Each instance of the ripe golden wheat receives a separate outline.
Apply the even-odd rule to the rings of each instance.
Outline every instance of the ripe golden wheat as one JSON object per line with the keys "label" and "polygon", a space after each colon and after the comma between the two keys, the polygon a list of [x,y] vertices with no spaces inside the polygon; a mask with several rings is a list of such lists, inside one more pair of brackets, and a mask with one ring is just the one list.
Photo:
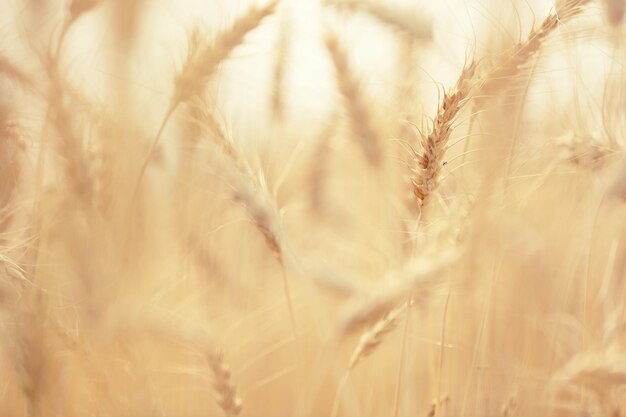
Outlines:
{"label": "ripe golden wheat", "polygon": [[304,0],[179,1],[115,0],[0,0],[0,239],[0,416],[48,417],[119,416],[286,416],[313,417],[626,416],[626,65],[625,0],[500,1]]}

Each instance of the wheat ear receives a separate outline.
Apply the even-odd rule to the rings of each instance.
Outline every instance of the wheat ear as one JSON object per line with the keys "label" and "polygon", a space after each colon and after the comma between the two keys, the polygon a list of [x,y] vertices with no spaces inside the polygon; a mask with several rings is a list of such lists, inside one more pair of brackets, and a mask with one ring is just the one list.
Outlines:
{"label": "wheat ear", "polygon": [[390,333],[396,328],[400,320],[400,315],[406,308],[406,302],[404,305],[387,313],[384,317],[375,324],[361,336],[360,340],[351,357],[348,368],[352,369],[359,363],[372,354],[385,338]]}
{"label": "wheat ear", "polygon": [[398,268],[388,272],[383,280],[384,284],[369,288],[369,296],[347,307],[343,313],[339,328],[339,332],[344,335],[352,333],[361,328],[379,320],[399,305],[411,299],[416,303],[423,303],[428,297],[429,291],[443,283],[444,270],[459,260],[461,252],[457,250],[444,251],[435,259],[413,259],[406,262]]}
{"label": "wheat ear", "polygon": [[336,396],[332,408],[330,416],[335,417],[338,415],[342,394],[349,379],[352,371],[357,364],[362,361],[374,352],[388,334],[396,328],[399,322],[401,313],[405,310],[406,303],[401,307],[393,310],[387,313],[383,318],[373,325],[370,329],[363,333],[352,355],[347,369],[338,386]]}
{"label": "wheat ear", "polygon": [[282,227],[278,210],[271,198],[264,183],[260,180],[258,175],[254,177],[235,147],[229,148],[235,153],[224,152],[224,156],[228,157],[229,161],[224,161],[215,154],[214,162],[226,176],[234,191],[231,197],[233,201],[242,205],[257,229],[262,235],[267,246],[280,264],[285,297],[289,312],[293,336],[298,349],[298,354],[300,358],[300,344],[292,299],[286,271],[284,244],[282,236]]}
{"label": "wheat ear", "polygon": [[231,28],[221,33],[210,47],[202,45],[201,37],[197,31],[192,34],[186,63],[181,71],[175,78],[175,89],[168,108],[156,134],[150,146],[145,159],[140,169],[133,194],[133,200],[135,199],[141,182],[153,153],[168,122],[180,104],[188,101],[204,90],[205,85],[220,64],[229,57],[233,50],[243,42],[247,34],[260,25],[263,19],[274,12],[279,0],[274,0],[263,7],[253,7],[244,15],[235,21]]}
{"label": "wheat ear", "polygon": [[212,373],[212,386],[216,401],[226,417],[235,417],[241,414],[242,408],[242,401],[238,394],[236,385],[233,381],[231,373],[222,351],[216,344],[215,340],[201,327],[182,322],[168,314],[164,314],[157,309],[151,310],[139,309],[135,304],[128,308],[121,304],[116,309],[111,311],[107,317],[107,322],[109,326],[117,331],[124,331],[136,333],[143,331],[160,340],[167,340],[174,341],[204,351],[204,358]]}
{"label": "wheat ear", "polygon": [[565,0],[557,3],[556,10],[548,15],[543,21],[540,26],[532,30],[526,39],[518,43],[514,48],[512,52],[502,56],[491,70],[488,71],[487,77],[481,87],[481,96],[488,96],[494,94],[494,92],[509,84],[510,78],[515,76],[528,64],[541,48],[548,36],[551,34],[563,23],[579,14],[583,10],[583,6],[591,0]]}
{"label": "wheat ear", "polygon": [[207,360],[214,376],[213,387],[216,395],[218,404],[223,411],[226,417],[236,417],[241,413],[242,407],[242,402],[237,394],[236,387],[231,378],[231,374],[227,365],[224,360],[222,352],[218,350],[208,353]]}
{"label": "wheat ear", "polygon": [[235,48],[243,43],[247,34],[259,26],[264,19],[275,12],[279,0],[274,0],[262,7],[252,7],[243,16],[239,17],[229,29],[221,33],[211,45],[203,45],[200,34],[196,31],[192,35],[187,61],[175,81],[175,92],[171,102],[185,102],[198,93],[206,82],[214,73],[220,64],[228,58]]}
{"label": "wheat ear", "polygon": [[357,79],[349,64],[347,54],[340,44],[336,36],[332,33],[328,32],[325,39],[326,45],[332,59],[336,72],[337,83],[340,93],[344,97],[349,115],[352,123],[352,128],[365,155],[369,163],[375,166],[380,164],[381,160],[381,152],[378,135],[371,123],[372,118],[370,110],[365,101],[363,92]]}
{"label": "wheat ear", "polygon": [[420,151],[414,154],[415,159],[411,174],[411,178],[414,194],[422,205],[437,187],[439,182],[439,177],[451,132],[453,123],[460,112],[467,102],[472,89],[476,63],[472,62],[464,68],[458,80],[453,88],[445,93],[441,103],[431,131],[428,135],[422,138]]}

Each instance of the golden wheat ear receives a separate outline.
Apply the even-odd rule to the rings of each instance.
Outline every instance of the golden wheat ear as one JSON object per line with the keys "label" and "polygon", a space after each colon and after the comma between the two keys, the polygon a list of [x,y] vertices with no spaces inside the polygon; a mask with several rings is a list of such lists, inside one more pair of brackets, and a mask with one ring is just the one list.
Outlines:
{"label": "golden wheat ear", "polygon": [[352,369],[359,363],[371,355],[384,340],[386,336],[394,330],[400,321],[400,316],[406,309],[406,302],[404,305],[389,312],[382,319],[377,322],[362,335],[356,348],[351,356],[348,368]]}
{"label": "golden wheat ear", "polygon": [[371,165],[376,166],[380,165],[382,161],[382,150],[378,133],[373,125],[372,113],[358,79],[355,74],[350,65],[346,51],[340,44],[339,40],[335,34],[329,31],[325,35],[325,43],[333,63],[335,70],[338,88],[344,100],[351,122],[354,134],[367,160]]}
{"label": "golden wheat ear", "polygon": [[526,39],[515,45],[514,50],[501,56],[492,67],[487,70],[485,79],[480,88],[480,95],[487,97],[493,95],[509,85],[512,78],[518,75],[523,68],[527,67],[540,50],[549,36],[562,24],[580,14],[584,10],[584,6],[590,2],[590,0],[562,0],[557,2],[556,10],[548,15],[537,28],[533,29]]}
{"label": "golden wheat ear", "polygon": [[476,62],[472,62],[463,69],[454,87],[444,93],[443,99],[439,106],[438,111],[431,130],[429,134],[422,138],[420,151],[415,153],[415,158],[411,170],[411,177],[414,195],[422,205],[431,194],[435,191],[439,184],[439,178],[452,129],[453,124],[457,117],[468,101],[475,82],[474,77],[476,66]]}
{"label": "golden wheat ear", "polygon": [[134,201],[139,191],[143,177],[167,124],[180,105],[189,101],[198,95],[202,96],[207,83],[222,62],[228,58],[235,48],[244,42],[246,35],[260,25],[264,18],[274,13],[280,0],[274,0],[263,7],[253,7],[245,14],[237,19],[231,27],[220,34],[210,46],[205,45],[199,31],[194,30],[190,38],[187,59],[181,71],[175,76],[174,91],[167,109],[155,136],[151,143],[138,175],[132,198]]}
{"label": "golden wheat ear", "polygon": [[440,253],[436,258],[426,259],[409,259],[397,268],[387,272],[381,284],[369,289],[367,296],[346,307],[343,312],[338,330],[341,336],[346,335],[385,318],[388,313],[411,298],[416,303],[422,303],[429,298],[432,290],[445,282],[445,270],[459,261],[462,253],[458,250],[449,250]]}
{"label": "golden wheat ear", "polygon": [[236,417],[241,413],[242,407],[242,402],[237,394],[236,387],[232,380],[230,370],[225,362],[221,351],[211,351],[207,356],[207,361],[213,373],[214,378],[213,383],[213,387],[218,404],[223,411],[226,417]]}
{"label": "golden wheat ear", "polygon": [[219,65],[229,57],[236,47],[242,44],[249,33],[259,26],[264,19],[276,11],[279,0],[274,0],[262,7],[252,6],[247,13],[236,19],[232,26],[219,34],[212,44],[205,45],[198,31],[194,32],[191,38],[187,60],[175,81],[175,92],[172,98],[173,103],[185,102],[197,94],[201,94],[206,83],[217,69]]}

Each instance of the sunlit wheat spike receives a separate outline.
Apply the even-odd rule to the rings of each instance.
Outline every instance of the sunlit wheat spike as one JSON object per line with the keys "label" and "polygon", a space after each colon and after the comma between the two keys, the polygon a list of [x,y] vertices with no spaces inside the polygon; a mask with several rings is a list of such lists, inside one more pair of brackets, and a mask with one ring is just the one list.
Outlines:
{"label": "sunlit wheat spike", "polygon": [[242,16],[237,18],[230,28],[220,33],[210,45],[206,45],[199,31],[193,32],[190,41],[187,60],[175,81],[175,92],[171,102],[177,103],[186,101],[201,91],[206,82],[213,74],[221,63],[227,59],[236,47],[243,43],[247,34],[260,25],[264,18],[274,13],[280,0],[273,0],[263,7],[253,6]]}
{"label": "sunlit wheat spike", "polygon": [[192,114],[191,119],[192,123],[202,131],[206,136],[210,138],[217,147],[227,156],[232,160],[240,171],[246,173],[250,173],[251,169],[247,164],[243,155],[240,149],[228,135],[220,122],[216,118],[209,106],[200,99],[197,98],[192,100],[188,104]]}
{"label": "sunlit wheat spike", "polygon": [[521,69],[530,63],[533,57],[538,53],[548,37],[562,24],[582,12],[583,8],[591,0],[562,0],[557,3],[556,10],[548,15],[539,26],[531,31],[527,38],[516,45],[513,50],[508,52],[499,59],[496,62],[492,69],[487,70],[487,77],[481,87],[481,95],[492,95],[496,91],[510,84],[510,79],[518,74]]}
{"label": "sunlit wheat spike", "polygon": [[240,150],[226,135],[224,131],[207,106],[198,99],[191,102],[195,113],[194,120],[204,132],[205,136],[209,136],[221,151],[228,158],[227,162],[216,157],[215,162],[221,166],[226,179],[234,187],[233,201],[243,206],[257,229],[262,235],[268,247],[277,258],[282,261],[282,246],[281,229],[277,211],[271,201],[265,188],[251,170]]}
{"label": "sunlit wheat spike", "polygon": [[200,31],[194,29],[189,41],[187,59],[181,71],[175,76],[174,85],[174,91],[168,108],[157,132],[151,143],[145,159],[139,170],[133,194],[134,201],[139,191],[142,180],[154,152],[169,120],[181,104],[189,101],[202,93],[206,84],[221,63],[228,58],[232,51],[244,41],[247,34],[260,25],[263,19],[275,11],[279,0],[274,0],[263,7],[253,7],[244,15],[237,19],[231,28],[221,33],[211,45],[207,46]]}
{"label": "sunlit wheat spike", "polygon": [[449,250],[441,253],[438,257],[430,259],[411,259],[396,269],[389,271],[383,279],[383,283],[370,288],[369,295],[346,307],[341,316],[339,330],[343,335],[352,333],[383,318],[389,312],[410,298],[417,304],[425,303],[431,295],[430,291],[445,281],[445,269],[457,263],[461,253],[457,250]]}
{"label": "sunlit wheat spike", "polygon": [[626,29],[616,0],[453,0],[431,1],[391,0],[0,0],[0,417],[536,417],[626,417]]}
{"label": "sunlit wheat spike", "polygon": [[218,350],[210,352],[207,356],[207,361],[214,375],[213,386],[214,392],[217,398],[217,403],[223,411],[226,417],[236,417],[241,413],[242,407],[242,402],[237,394],[236,387],[232,381],[229,369],[224,360],[222,352]]}
{"label": "sunlit wheat spike", "polygon": [[376,348],[381,344],[386,336],[396,328],[399,322],[400,316],[405,309],[406,305],[393,310],[386,314],[385,317],[380,320],[364,333],[362,335],[356,348],[351,357],[349,364],[349,369],[353,368],[360,362],[373,353]]}
{"label": "sunlit wheat spike", "polygon": [[341,94],[343,96],[356,138],[368,161],[372,165],[379,165],[382,158],[380,140],[376,131],[372,123],[372,115],[363,91],[356,76],[349,63],[347,53],[340,44],[336,35],[331,32],[327,32],[325,38],[326,46],[332,59],[335,69],[338,87]]}
{"label": "sunlit wheat spike", "polygon": [[420,151],[415,153],[413,164],[411,168],[411,177],[414,195],[423,205],[427,198],[438,187],[440,173],[454,122],[458,114],[466,104],[472,88],[476,64],[472,62],[464,68],[454,87],[445,93],[441,103],[431,131],[428,135],[422,138]]}
{"label": "sunlit wheat spike", "polygon": [[266,187],[255,173],[248,169],[247,165],[236,163],[232,156],[223,152],[213,152],[211,156],[211,163],[213,167],[233,189],[230,197],[232,201],[242,206],[258,231],[262,234],[267,246],[282,264],[283,248],[282,228],[278,211]]}
{"label": "sunlit wheat spike", "polygon": [[278,218],[276,210],[265,196],[259,192],[251,192],[247,191],[235,192],[234,200],[243,204],[257,229],[262,234],[267,246],[275,257],[282,263],[283,252],[280,221]]}

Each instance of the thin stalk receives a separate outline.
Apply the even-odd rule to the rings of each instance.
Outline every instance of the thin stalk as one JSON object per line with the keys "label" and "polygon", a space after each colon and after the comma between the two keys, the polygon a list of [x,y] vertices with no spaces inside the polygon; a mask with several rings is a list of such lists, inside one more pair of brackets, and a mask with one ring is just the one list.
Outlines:
{"label": "thin stalk", "polygon": [[341,400],[342,394],[348,381],[351,372],[351,368],[347,369],[338,386],[334,402],[333,403],[332,409],[330,417],[337,417]]}
{"label": "thin stalk", "polygon": [[439,367],[437,379],[436,398],[435,409],[435,413],[434,417],[438,417],[440,416],[442,400],[441,393],[442,378],[443,372],[444,355],[446,332],[446,326],[449,303],[451,296],[452,289],[452,285],[450,283],[448,290],[443,313],[440,346],[440,350]]}
{"label": "thin stalk", "polygon": [[409,331],[410,323],[410,315],[412,302],[411,298],[407,303],[405,324],[403,334],[402,348],[401,351],[400,363],[398,371],[394,402],[394,417],[399,417],[400,401],[400,396],[402,380],[402,377],[404,366],[407,347],[406,348]]}
{"label": "thin stalk", "polygon": [[132,196],[131,203],[135,201],[138,194],[139,189],[146,170],[152,157],[153,152],[156,147],[169,120],[180,104],[180,101],[176,101],[171,103],[152,142],[149,148],[145,159],[142,165],[136,181]]}

